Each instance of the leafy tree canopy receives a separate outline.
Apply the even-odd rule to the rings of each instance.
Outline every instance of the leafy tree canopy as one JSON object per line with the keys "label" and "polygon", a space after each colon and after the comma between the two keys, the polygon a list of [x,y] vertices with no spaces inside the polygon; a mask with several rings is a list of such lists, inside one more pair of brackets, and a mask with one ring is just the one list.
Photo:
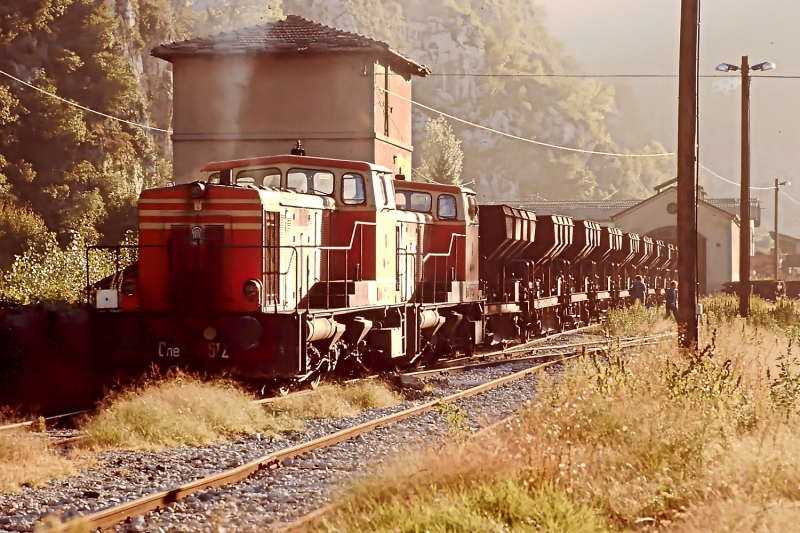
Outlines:
{"label": "leafy tree canopy", "polygon": [[428,122],[425,127],[425,136],[422,142],[422,163],[419,169],[419,173],[426,178],[442,183],[454,185],[461,185],[462,181],[461,175],[463,164],[464,155],[461,149],[461,141],[456,138],[451,127],[442,115],[435,119]]}
{"label": "leafy tree canopy", "polygon": [[[65,243],[71,233],[78,233],[91,243],[103,235],[114,241],[132,224],[135,198],[143,185],[165,179],[168,167],[161,159],[152,137],[144,130],[89,113],[4,77],[0,82],[0,191],[4,199],[6,211],[15,209],[29,217],[38,218]],[[58,96],[109,115],[137,122],[148,122],[147,103],[117,35],[119,21],[107,2],[96,0],[8,0],[0,6],[0,69]],[[21,239],[0,231],[0,250],[21,252]]]}

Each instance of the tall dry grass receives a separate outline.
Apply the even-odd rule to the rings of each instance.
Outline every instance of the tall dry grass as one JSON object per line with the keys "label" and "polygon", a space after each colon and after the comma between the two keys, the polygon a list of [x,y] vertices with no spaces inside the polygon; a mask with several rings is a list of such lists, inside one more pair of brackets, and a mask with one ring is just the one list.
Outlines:
{"label": "tall dry grass", "polygon": [[278,399],[269,405],[273,415],[292,418],[307,419],[353,417],[366,410],[389,407],[399,404],[403,400],[402,396],[395,392],[383,382],[370,380],[357,382],[350,384],[328,384],[320,386],[317,390],[310,394],[298,396],[289,396]]}
{"label": "tall dry grass", "polygon": [[207,445],[258,432],[274,435],[281,431],[300,427],[300,422],[271,416],[260,406],[253,403],[254,397],[233,382],[221,380],[208,382],[189,375],[179,373],[164,379],[157,379],[107,398],[103,403],[100,414],[86,421],[84,427],[86,435],[85,441],[89,446],[100,447],[154,449],[162,447]]}
{"label": "tall dry grass", "polygon": [[92,447],[109,448],[153,449],[164,447],[209,445],[258,432],[277,437],[283,432],[301,430],[309,418],[352,417],[368,409],[392,406],[403,400],[383,382],[361,382],[350,385],[324,385],[309,395],[285,397],[265,406],[254,404],[255,397],[232,381],[220,380],[209,381],[180,373],[162,378],[157,378],[105,399],[100,414],[85,422],[86,444]]}
{"label": "tall dry grass", "polygon": [[539,392],[511,423],[468,441],[407,457],[359,484],[317,530],[325,531],[428,532],[487,531],[663,531],[679,532],[792,531],[800,521],[800,374],[791,349],[792,333],[777,326],[757,327],[732,320],[703,331],[704,349],[694,353],[680,351],[672,340],[631,355],[612,351],[603,357],[575,362],[554,377],[543,378]]}
{"label": "tall dry grass", "polygon": [[29,432],[26,428],[20,430],[0,433],[0,492],[12,492],[17,491],[24,487],[38,487],[44,485],[50,479],[66,477],[75,473],[82,463],[81,461],[76,462],[62,455],[47,445],[46,441],[42,436]]}

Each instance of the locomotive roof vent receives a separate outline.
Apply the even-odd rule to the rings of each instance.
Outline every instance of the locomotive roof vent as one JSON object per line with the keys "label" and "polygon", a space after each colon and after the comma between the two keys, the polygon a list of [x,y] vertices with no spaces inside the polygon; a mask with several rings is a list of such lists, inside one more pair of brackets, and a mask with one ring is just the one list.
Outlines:
{"label": "locomotive roof vent", "polygon": [[306,151],[304,146],[301,144],[301,140],[299,139],[298,139],[295,146],[293,147],[291,151],[291,155],[304,156],[306,155]]}
{"label": "locomotive roof vent", "polygon": [[197,181],[189,185],[189,193],[190,197],[194,199],[198,199],[202,198],[205,194],[207,189],[205,183]]}
{"label": "locomotive roof vent", "polygon": [[398,173],[398,174],[395,175],[394,179],[400,181],[406,181],[406,177],[403,173],[402,169],[400,169]]}

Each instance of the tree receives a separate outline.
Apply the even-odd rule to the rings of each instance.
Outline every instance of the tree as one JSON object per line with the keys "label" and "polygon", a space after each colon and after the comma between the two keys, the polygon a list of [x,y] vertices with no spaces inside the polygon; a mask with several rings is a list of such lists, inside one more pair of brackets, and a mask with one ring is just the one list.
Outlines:
{"label": "tree", "polygon": [[461,147],[461,142],[454,134],[452,128],[441,114],[437,119],[429,120],[425,127],[425,138],[422,145],[422,163],[418,171],[423,176],[441,183],[456,185],[462,185],[461,175],[464,157]]}
{"label": "tree", "polygon": [[[11,212],[25,213],[30,221],[26,227],[33,231],[40,227],[37,220],[43,220],[47,231],[56,232],[62,245],[70,241],[74,233],[80,233],[89,243],[100,240],[117,241],[135,221],[135,202],[141,187],[166,167],[151,136],[144,129],[92,114],[2,76],[0,80],[0,198],[4,203],[4,219],[12,220]],[[118,32],[120,20],[112,5],[102,0],[6,0],[0,7],[0,68],[49,93],[109,115],[140,123],[149,123],[148,103],[133,68],[126,55],[126,41]],[[11,239],[0,235],[0,253],[20,254],[33,237]]]}

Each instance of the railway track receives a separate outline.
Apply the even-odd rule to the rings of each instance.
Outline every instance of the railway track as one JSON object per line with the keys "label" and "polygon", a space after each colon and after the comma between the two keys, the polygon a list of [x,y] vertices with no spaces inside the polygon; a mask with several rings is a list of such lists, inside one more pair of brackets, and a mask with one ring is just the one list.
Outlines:
{"label": "railway track", "polygon": [[[448,404],[484,393],[538,373],[584,354],[597,353],[607,349],[609,340],[558,346],[560,353],[529,355],[525,357],[497,358],[492,361],[480,361],[443,369],[416,371],[417,375],[463,371],[484,366],[512,363],[536,363],[531,366],[437,399],[305,442],[269,453],[240,466],[180,485],[170,490],[155,493],[99,511],[78,519],[79,523],[68,522],[50,531],[67,531],[74,526],[89,530],[112,531],[119,524],[158,509],[162,509],[197,492],[237,483],[257,473],[277,469],[288,460],[318,450],[325,449],[374,431],[378,428],[390,426],[436,409],[443,404]],[[614,343],[622,349],[655,342],[663,339],[666,335],[656,335],[637,339],[620,340]],[[549,361],[536,361],[542,357],[549,357]]]}
{"label": "railway track", "polygon": [[[628,343],[633,341],[643,344],[639,338],[606,338],[585,342],[557,345],[537,346],[565,335],[576,334],[595,329],[597,326],[588,326],[548,337],[533,340],[529,342],[499,350],[477,354],[471,357],[464,357],[446,360],[437,365],[401,372],[397,375],[422,378],[446,374],[454,374],[480,368],[486,368],[511,363],[526,363],[560,356],[564,353],[583,347],[589,349],[607,346],[612,343]],[[47,427],[51,424],[74,418],[92,414],[97,410],[83,410],[40,419],[0,426],[0,433],[35,427],[38,423]],[[41,434],[48,438],[51,445],[58,447],[71,447],[78,443],[82,437],[80,433],[65,434],[60,431],[49,430]],[[252,403],[263,405],[274,403],[286,399],[312,395],[316,393],[316,389],[308,389],[274,397],[269,397],[256,400]],[[349,380],[344,383],[353,383],[367,379],[379,379],[380,375],[372,375],[367,377]],[[647,338],[655,340],[665,335],[654,335]],[[529,354],[523,356],[517,355],[521,353]]]}
{"label": "railway track", "polygon": [[[545,337],[539,338],[523,344],[485,353],[479,353],[472,357],[464,357],[446,360],[437,366],[421,370],[433,372],[435,367],[441,369],[450,366],[456,367],[463,366],[465,361],[473,361],[477,359],[489,359],[499,357],[522,350],[527,350],[536,345],[550,341],[566,335],[577,334],[597,329],[599,325],[595,324],[558,333]],[[0,426],[0,433],[27,428],[32,428],[42,423],[46,426],[66,420],[94,413],[96,409],[87,409],[53,416],[24,421]],[[266,404],[274,402],[289,395],[263,398],[254,402],[260,404]],[[289,394],[295,396],[313,394],[314,390],[306,390]],[[363,379],[374,379],[380,376],[374,375],[366,378],[362,378],[346,381],[353,382]],[[414,374],[414,370],[408,373]]]}

